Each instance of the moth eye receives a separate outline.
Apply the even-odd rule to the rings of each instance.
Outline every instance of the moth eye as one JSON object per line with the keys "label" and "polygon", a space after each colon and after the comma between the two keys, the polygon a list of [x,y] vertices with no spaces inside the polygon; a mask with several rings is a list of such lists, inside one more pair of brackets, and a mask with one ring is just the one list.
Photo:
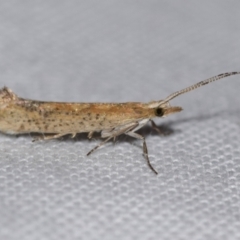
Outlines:
{"label": "moth eye", "polygon": [[161,117],[164,115],[164,110],[161,108],[156,108],[155,111],[156,116]]}

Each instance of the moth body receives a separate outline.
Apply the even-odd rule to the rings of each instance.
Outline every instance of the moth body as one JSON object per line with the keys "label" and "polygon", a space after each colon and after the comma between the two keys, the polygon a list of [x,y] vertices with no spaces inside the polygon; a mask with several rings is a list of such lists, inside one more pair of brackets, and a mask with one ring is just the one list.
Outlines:
{"label": "moth body", "polygon": [[[9,132],[17,134],[33,132],[46,133],[50,133],[73,134],[83,132],[97,132],[118,127],[136,121],[140,121],[143,119],[148,119],[155,116],[154,108],[149,108],[148,104],[140,103],[69,103],[53,102],[33,101],[17,97],[11,90],[5,87],[0,92],[0,131],[8,133]],[[9,98],[6,100],[6,95]]]}

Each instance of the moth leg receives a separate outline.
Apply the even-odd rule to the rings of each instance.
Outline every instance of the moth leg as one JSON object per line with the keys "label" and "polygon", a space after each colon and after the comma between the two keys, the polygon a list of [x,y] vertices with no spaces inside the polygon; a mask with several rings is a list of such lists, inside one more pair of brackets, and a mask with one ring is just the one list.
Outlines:
{"label": "moth leg", "polygon": [[112,136],[109,137],[105,140],[101,142],[101,143],[96,146],[91,150],[87,153],[87,156],[89,156],[89,155],[100,147],[102,146],[112,138],[114,137]]}
{"label": "moth leg", "polygon": [[118,136],[131,130],[138,126],[138,123],[135,123],[135,122],[131,124],[126,127],[119,128],[117,131],[114,129],[110,130],[112,131],[104,132],[104,136],[103,138],[107,137],[106,139],[96,146],[91,150],[87,153],[87,156],[89,156],[89,155],[100,147],[104,145],[107,142],[113,138],[114,139]]}
{"label": "moth leg", "polygon": [[94,132],[92,130],[91,132],[89,132],[87,137],[89,138],[87,139],[92,139],[93,134]]}
{"label": "moth leg", "polygon": [[38,141],[41,140],[45,140],[56,139],[61,137],[67,134],[65,133],[63,134],[53,134],[49,135],[45,136],[47,135],[42,135],[37,137],[32,140],[32,142]]}
{"label": "moth leg", "polygon": [[153,167],[150,162],[148,155],[148,151],[146,143],[145,138],[139,134],[132,131],[126,133],[125,134],[137,139],[142,140],[143,142],[143,154],[146,160],[148,165],[152,171],[156,174],[158,174],[158,173]]}
{"label": "moth leg", "polygon": [[157,126],[153,120],[151,118],[150,121],[153,129],[157,131],[158,133],[162,135],[163,134],[164,134]]}
{"label": "moth leg", "polygon": [[155,132],[156,130],[158,134],[166,136],[167,135],[171,134],[171,131],[165,132],[160,129],[151,118],[150,120],[153,130],[154,128]]}
{"label": "moth leg", "polygon": [[77,134],[78,133],[72,133],[72,134],[71,138],[75,138]]}

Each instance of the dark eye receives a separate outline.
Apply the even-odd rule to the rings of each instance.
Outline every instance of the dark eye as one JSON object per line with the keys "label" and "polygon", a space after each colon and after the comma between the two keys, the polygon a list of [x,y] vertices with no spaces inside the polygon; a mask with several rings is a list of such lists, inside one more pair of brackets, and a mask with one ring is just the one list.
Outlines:
{"label": "dark eye", "polygon": [[161,117],[164,115],[164,110],[161,108],[156,108],[155,111],[156,116]]}

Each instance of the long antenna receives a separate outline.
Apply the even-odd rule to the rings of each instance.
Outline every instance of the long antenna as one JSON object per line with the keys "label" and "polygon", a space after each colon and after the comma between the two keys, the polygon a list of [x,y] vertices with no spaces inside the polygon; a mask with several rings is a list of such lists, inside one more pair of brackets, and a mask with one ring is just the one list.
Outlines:
{"label": "long antenna", "polygon": [[159,103],[162,104],[168,102],[174,98],[180,95],[188,92],[205,85],[214,81],[216,81],[222,78],[224,78],[233,75],[240,74],[240,72],[230,72],[221,74],[218,75],[205,80],[199,82],[193,85],[181,90],[174,93],[170,95],[162,101]]}

